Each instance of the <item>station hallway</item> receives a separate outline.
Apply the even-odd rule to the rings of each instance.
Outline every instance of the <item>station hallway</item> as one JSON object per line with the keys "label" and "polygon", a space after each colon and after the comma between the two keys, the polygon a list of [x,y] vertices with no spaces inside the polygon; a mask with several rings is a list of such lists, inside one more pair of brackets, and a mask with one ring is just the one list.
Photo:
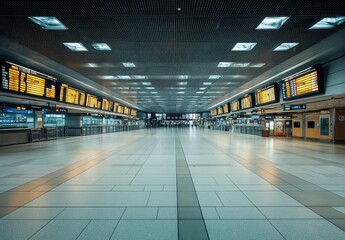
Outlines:
{"label": "station hallway", "polygon": [[205,129],[187,128],[160,128],[73,138],[0,148],[0,239],[141,239],[173,239],[313,239],[345,239],[345,146],[341,145],[281,137],[269,138]]}

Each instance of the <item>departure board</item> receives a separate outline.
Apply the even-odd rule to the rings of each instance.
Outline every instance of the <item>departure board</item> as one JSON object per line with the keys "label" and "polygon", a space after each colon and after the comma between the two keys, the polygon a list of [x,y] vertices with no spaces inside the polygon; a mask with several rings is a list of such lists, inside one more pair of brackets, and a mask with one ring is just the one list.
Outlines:
{"label": "departure board", "polygon": [[242,110],[246,109],[254,107],[253,106],[253,98],[252,94],[248,94],[241,98],[241,108]]}
{"label": "departure board", "polygon": [[323,80],[321,70],[321,66],[317,65],[297,73],[283,79],[281,83],[282,88],[283,100],[288,100],[300,98],[309,96],[324,93]]}
{"label": "departure board", "polygon": [[217,110],[218,115],[221,114],[223,114],[223,108],[222,107],[218,107]]}
{"label": "departure board", "polygon": [[231,103],[231,110],[232,112],[237,111],[241,110],[240,109],[240,104],[239,100],[237,100],[232,102]]}
{"label": "departure board", "polygon": [[22,66],[14,64],[9,62],[1,61],[1,69],[2,73],[1,84],[1,89],[17,93],[24,94],[28,94],[33,96],[49,98],[50,99],[55,99],[56,93],[56,87],[55,83],[56,79],[50,76],[44,74]]}
{"label": "departure board", "polygon": [[211,112],[211,116],[213,116],[217,115],[217,109],[212,109]]}
{"label": "departure board", "polygon": [[88,107],[100,109],[101,107],[101,102],[102,104],[100,97],[89,94],[86,94],[86,106]]}
{"label": "departure board", "polygon": [[131,111],[131,115],[134,116],[136,116],[137,115],[137,111],[133,109]]}
{"label": "departure board", "polygon": [[130,115],[130,109],[129,108],[125,106],[124,109],[124,114],[129,115]]}
{"label": "departure board", "polygon": [[109,111],[113,111],[114,102],[108,100],[104,98],[102,98],[102,110]]}
{"label": "departure board", "polygon": [[124,107],[120,105],[118,105],[117,110],[118,113],[123,113],[124,111]]}
{"label": "departure board", "polygon": [[115,112],[117,112],[118,105],[119,107],[118,103],[114,103],[113,112],[117,113]]}
{"label": "departure board", "polygon": [[225,113],[229,113],[229,108],[228,104],[225,104],[223,107],[223,112]]}
{"label": "departure board", "polygon": [[83,106],[85,105],[86,94],[85,92],[75,88],[71,87],[66,84],[60,83],[57,84],[58,90],[58,101],[73,104]]}
{"label": "departure board", "polygon": [[259,106],[274,103],[279,101],[278,95],[277,86],[276,84],[273,84],[266,87],[255,91],[255,102],[256,106]]}

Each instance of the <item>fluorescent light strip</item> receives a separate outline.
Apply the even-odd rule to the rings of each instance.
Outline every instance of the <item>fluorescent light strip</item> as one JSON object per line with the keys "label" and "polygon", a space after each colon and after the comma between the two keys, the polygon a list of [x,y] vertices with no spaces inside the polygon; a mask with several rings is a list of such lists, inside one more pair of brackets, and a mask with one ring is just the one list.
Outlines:
{"label": "fluorescent light strip", "polygon": [[250,51],[254,48],[257,43],[235,43],[237,44],[233,47],[232,51]]}
{"label": "fluorescent light strip", "polygon": [[218,67],[231,67],[229,66],[233,63],[231,62],[219,62],[217,66]]}
{"label": "fluorescent light strip", "polygon": [[258,26],[256,29],[260,29],[258,30],[265,29],[277,29],[281,28],[281,26],[290,18],[288,17],[266,17]]}
{"label": "fluorescent light strip", "polygon": [[300,43],[283,43],[281,44],[272,51],[287,51],[293,48],[299,44]]}
{"label": "fluorescent light strip", "polygon": [[343,16],[339,16],[341,17],[330,17],[324,18],[315,24],[311,27],[308,29],[330,29],[335,27],[345,22],[345,17]]}
{"label": "fluorescent light strip", "polygon": [[112,49],[105,43],[92,43],[94,44],[90,44],[92,45],[94,49],[101,51],[107,51]]}
{"label": "fluorescent light strip", "polygon": [[28,18],[46,30],[68,30],[68,28],[60,21],[55,17],[51,17],[45,16],[46,17],[40,16],[33,16]]}
{"label": "fluorescent light strip", "polygon": [[122,63],[124,67],[129,67],[127,68],[132,67],[136,67],[136,65],[134,63],[130,62],[124,62]]}

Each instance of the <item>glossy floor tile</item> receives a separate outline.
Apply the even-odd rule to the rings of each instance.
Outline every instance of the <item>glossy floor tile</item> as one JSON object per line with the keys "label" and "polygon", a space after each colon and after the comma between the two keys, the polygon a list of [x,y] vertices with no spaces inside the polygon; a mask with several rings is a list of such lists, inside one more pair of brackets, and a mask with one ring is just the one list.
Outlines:
{"label": "glossy floor tile", "polygon": [[345,239],[345,146],[313,141],[287,138],[270,138],[193,128],[161,128],[71,138],[0,148],[0,239],[149,239],[189,239],[215,239]]}

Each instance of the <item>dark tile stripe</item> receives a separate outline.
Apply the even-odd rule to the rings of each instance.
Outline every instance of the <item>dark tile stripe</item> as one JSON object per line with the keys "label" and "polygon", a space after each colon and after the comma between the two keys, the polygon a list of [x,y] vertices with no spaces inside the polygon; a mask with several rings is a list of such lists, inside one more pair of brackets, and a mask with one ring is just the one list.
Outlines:
{"label": "dark tile stripe", "polygon": [[208,232],[207,231],[198,199],[194,186],[194,184],[186,161],[182,146],[176,132],[175,144],[176,154],[176,170],[177,192],[177,205],[178,227],[178,240],[209,240]]}

